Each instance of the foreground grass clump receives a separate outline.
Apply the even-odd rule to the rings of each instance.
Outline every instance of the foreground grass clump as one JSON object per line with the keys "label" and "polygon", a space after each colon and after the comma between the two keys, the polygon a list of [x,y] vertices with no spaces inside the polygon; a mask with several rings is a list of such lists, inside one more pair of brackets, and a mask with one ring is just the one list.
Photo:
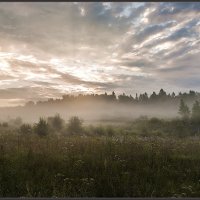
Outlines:
{"label": "foreground grass clump", "polygon": [[0,196],[3,197],[101,197],[162,197],[183,196],[196,197],[200,196],[200,141],[198,138],[176,139],[171,138],[169,139],[156,137],[152,138],[128,137],[119,137],[65,136],[49,135],[43,138],[36,135],[19,135],[11,134],[0,134]]}

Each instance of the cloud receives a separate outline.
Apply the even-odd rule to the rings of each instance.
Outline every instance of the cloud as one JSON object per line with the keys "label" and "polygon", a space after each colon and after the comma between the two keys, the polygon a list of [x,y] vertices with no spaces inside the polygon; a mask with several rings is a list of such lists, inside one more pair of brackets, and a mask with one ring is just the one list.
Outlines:
{"label": "cloud", "polygon": [[170,21],[168,22],[159,24],[151,25],[150,25],[146,27],[141,31],[140,31],[135,35],[133,36],[134,42],[138,43],[143,41],[150,37],[151,35],[161,32],[165,29],[171,27],[173,25],[174,25],[175,22],[174,21]]}
{"label": "cloud", "polygon": [[[120,3],[112,2],[108,3],[104,2],[31,2],[27,3],[17,2],[2,2],[0,6],[0,89],[4,97],[21,98],[30,98],[39,99],[43,97],[54,96],[60,96],[66,92],[89,92],[122,91],[132,93],[146,90],[147,92],[159,87],[179,90],[185,90],[189,87],[197,88],[198,81],[196,76],[199,72],[200,31],[199,27],[200,21],[200,2],[168,2],[158,3],[146,2],[142,3],[136,2],[128,2]],[[24,88],[24,97],[20,88]],[[27,88],[31,88],[31,92]]]}
{"label": "cloud", "polygon": [[[18,88],[14,88],[0,89],[1,100],[2,99],[13,99],[17,98],[22,99],[35,99],[36,95],[37,97],[37,99],[42,97],[44,93],[43,92],[41,87],[31,87],[33,88],[25,87],[20,87]],[[56,91],[56,90],[48,88],[45,88],[46,92],[48,92],[49,96],[53,93],[57,92]],[[58,95],[58,90],[57,93]]]}
{"label": "cloud", "polygon": [[162,9],[159,10],[159,14],[162,15],[166,15],[170,14],[171,15],[179,13],[188,12],[198,12],[200,9],[200,5],[199,3],[191,2],[180,2],[176,3],[174,2],[172,3],[173,2],[169,3],[161,4],[162,8]]}

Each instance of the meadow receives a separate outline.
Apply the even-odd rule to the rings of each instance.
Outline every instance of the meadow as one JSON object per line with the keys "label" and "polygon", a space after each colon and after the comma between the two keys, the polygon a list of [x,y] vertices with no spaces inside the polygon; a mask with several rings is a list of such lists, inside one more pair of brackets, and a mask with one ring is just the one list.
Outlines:
{"label": "meadow", "polygon": [[[129,124],[110,126],[105,125],[91,126],[83,126],[80,121],[76,118],[71,118],[78,122],[75,127],[72,120],[59,131],[52,128],[49,124],[52,119],[58,119],[58,115],[47,122],[43,119],[33,126],[25,124],[18,126],[16,124],[2,123],[0,127],[0,196],[3,197],[200,197],[200,138],[197,133],[179,135],[189,124],[193,123],[189,120],[176,119],[169,121],[155,118],[149,119],[143,117]],[[48,134],[41,134],[45,129],[44,121],[48,127]],[[172,134],[167,134],[172,129],[177,130]]]}

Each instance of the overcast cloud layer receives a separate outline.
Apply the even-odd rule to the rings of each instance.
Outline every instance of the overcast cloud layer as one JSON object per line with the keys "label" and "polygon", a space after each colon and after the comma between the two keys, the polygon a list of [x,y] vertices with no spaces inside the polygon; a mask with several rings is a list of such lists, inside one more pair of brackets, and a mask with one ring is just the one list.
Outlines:
{"label": "overcast cloud layer", "polygon": [[114,90],[117,94],[124,92],[130,94],[157,91],[162,87],[168,92],[188,91],[189,89],[200,91],[200,3],[148,3],[107,3],[99,2],[72,3],[68,2],[62,3],[30,3],[4,3],[0,2],[0,106],[15,105],[31,100],[60,97],[65,93],[78,93],[82,92],[93,93],[110,92]]}

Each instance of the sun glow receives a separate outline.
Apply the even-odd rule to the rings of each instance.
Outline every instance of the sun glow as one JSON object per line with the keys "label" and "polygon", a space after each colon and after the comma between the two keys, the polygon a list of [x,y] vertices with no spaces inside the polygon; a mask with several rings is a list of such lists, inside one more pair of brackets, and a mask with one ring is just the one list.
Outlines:
{"label": "sun glow", "polygon": [[76,77],[84,81],[95,81],[104,82],[104,81],[101,76],[101,72],[103,71],[99,70],[103,68],[104,67],[97,64],[90,63],[86,61],[76,60],[73,61],[69,60],[63,60],[55,58],[51,58],[50,62],[56,70],[57,70],[63,73],[67,73]]}

